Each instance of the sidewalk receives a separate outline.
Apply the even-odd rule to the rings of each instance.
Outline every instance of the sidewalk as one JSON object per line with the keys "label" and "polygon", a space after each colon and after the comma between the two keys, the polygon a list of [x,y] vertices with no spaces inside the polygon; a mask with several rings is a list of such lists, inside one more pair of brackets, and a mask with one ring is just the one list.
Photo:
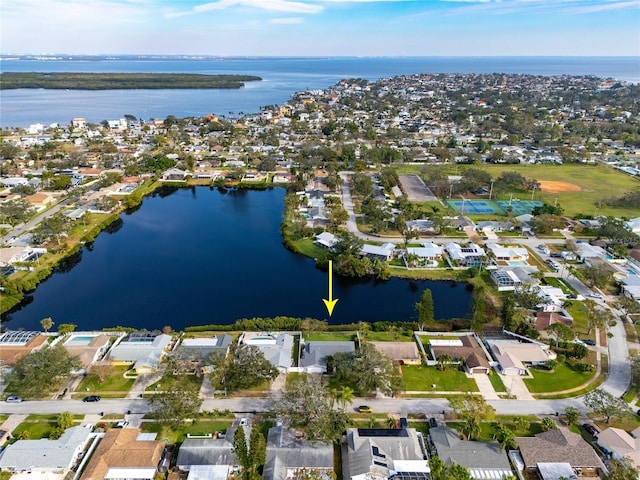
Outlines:
{"label": "sidewalk", "polygon": [[141,398],[145,391],[148,386],[158,381],[162,378],[164,372],[158,372],[152,374],[142,375],[138,376],[138,377],[129,391],[126,398],[131,399]]}
{"label": "sidewalk", "polygon": [[479,390],[481,394],[485,400],[499,400],[500,398],[493,387],[490,380],[488,375],[484,374],[479,374],[471,376],[476,382],[478,386]]}

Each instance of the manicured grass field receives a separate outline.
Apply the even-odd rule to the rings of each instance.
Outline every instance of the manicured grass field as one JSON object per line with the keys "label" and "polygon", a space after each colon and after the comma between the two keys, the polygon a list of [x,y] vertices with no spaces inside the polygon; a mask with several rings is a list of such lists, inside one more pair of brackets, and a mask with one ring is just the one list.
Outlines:
{"label": "manicured grass field", "polygon": [[165,374],[159,381],[147,387],[145,391],[160,391],[167,390],[175,384],[183,385],[190,384],[198,388],[202,385],[203,377],[197,377],[194,375],[182,375],[176,376],[169,374]]}
{"label": "manicured grass field", "polygon": [[355,332],[346,331],[344,332],[313,332],[307,333],[303,332],[303,338],[307,341],[350,341],[354,340],[355,336]]}
{"label": "manicured grass field", "polygon": [[[39,439],[47,437],[56,429],[57,415],[29,415],[26,420],[17,426],[12,433],[13,438],[20,438],[23,434],[24,431],[26,435],[24,439]],[[74,420],[78,421],[83,419],[85,415],[73,415]]]}
{"label": "manicured grass field", "polygon": [[595,375],[595,371],[591,372],[579,372],[570,368],[567,364],[559,363],[554,370],[550,372],[540,370],[533,368],[529,370],[534,377],[523,379],[530,393],[543,393],[561,391],[581,386],[591,379]]}
{"label": "manicured grass field", "polygon": [[177,429],[173,429],[168,426],[153,422],[143,422],[140,431],[152,433],[158,433],[158,438],[167,438],[169,443],[182,443],[186,438],[187,433],[194,435],[200,435],[217,432],[223,432],[232,425],[232,420],[211,420],[201,419],[194,422],[185,422],[182,426]]}
{"label": "manicured grass field", "polygon": [[505,386],[503,381],[500,375],[494,372],[490,375],[489,374],[489,379],[493,387],[496,392],[501,393],[507,392],[506,386]]}
{"label": "manicured grass field", "polygon": [[136,379],[124,378],[123,375],[130,367],[122,365],[124,366],[114,366],[112,374],[106,378],[104,382],[100,383],[96,377],[90,375],[83,379],[77,388],[76,393],[84,395],[92,393],[109,392],[121,392],[125,394],[130,390]]}
{"label": "manicured grass field", "polygon": [[[402,371],[405,390],[410,391],[423,391],[427,392],[432,391],[469,392],[477,392],[478,388],[476,382],[472,378],[468,378],[464,373],[453,368],[441,371],[434,367],[422,366],[403,366]],[[435,388],[431,386],[435,384]]]}
{"label": "manicured grass field", "polygon": [[[497,417],[497,422],[508,427],[515,432],[516,436],[522,436],[524,437],[533,436],[543,431],[542,424],[538,421],[529,421],[527,426],[523,429],[518,429],[514,423],[500,417]],[[480,437],[473,440],[488,441],[495,441],[494,437],[496,433],[495,422],[483,422],[480,426]],[[447,426],[454,428],[460,432],[464,432],[464,427],[462,422],[446,422]]]}
{"label": "manicured grass field", "polygon": [[296,249],[302,254],[308,257],[313,258],[317,258],[326,253],[325,249],[315,244],[313,238],[306,238],[293,242]]}

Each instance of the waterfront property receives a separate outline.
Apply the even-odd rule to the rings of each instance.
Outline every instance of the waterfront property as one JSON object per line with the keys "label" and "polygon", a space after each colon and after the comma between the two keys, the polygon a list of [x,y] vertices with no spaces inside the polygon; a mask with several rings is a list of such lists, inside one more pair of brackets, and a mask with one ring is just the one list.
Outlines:
{"label": "waterfront property", "polygon": [[294,340],[293,336],[287,333],[281,333],[269,332],[265,333],[251,332],[244,332],[239,339],[239,344],[253,346],[257,347],[263,354],[280,372],[284,373],[288,371],[293,365],[292,355]]}
{"label": "waterfront property", "polygon": [[0,367],[13,366],[16,362],[30,353],[47,345],[48,337],[42,334],[38,331],[8,331],[0,336]]}
{"label": "waterfront property", "polygon": [[121,364],[132,365],[132,369],[139,373],[145,373],[156,370],[159,366],[161,359],[170,343],[172,339],[170,335],[147,332],[135,332],[128,335],[110,349],[108,358],[116,365]]}
{"label": "waterfront property", "polygon": [[337,353],[355,353],[355,345],[353,341],[308,341],[304,343],[300,360],[301,366],[306,373],[326,373],[328,357]]}
{"label": "waterfront property", "polygon": [[[110,344],[110,336],[106,334],[89,332],[88,333],[80,332],[74,332],[65,339],[63,345],[67,351],[71,354],[79,357],[83,366],[84,372],[88,372],[91,364],[101,358],[106,352]],[[64,337],[58,337],[61,339]]]}

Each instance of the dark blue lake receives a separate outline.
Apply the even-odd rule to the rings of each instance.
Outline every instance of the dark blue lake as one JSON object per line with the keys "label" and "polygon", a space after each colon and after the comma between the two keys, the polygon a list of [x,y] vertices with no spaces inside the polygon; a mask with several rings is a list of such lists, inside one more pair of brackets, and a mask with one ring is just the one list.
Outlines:
{"label": "dark blue lake", "polygon": [[261,191],[231,190],[226,192],[200,187],[146,197],[141,207],[134,212],[121,215],[121,220],[102,233],[75,258],[44,282],[28,298],[20,310],[1,316],[5,328],[40,329],[40,319],[51,316],[56,323],[74,323],[82,330],[118,326],[154,329],[169,325],[178,331],[189,325],[228,324],[240,318],[286,316],[328,319],[331,325],[361,321],[407,321],[416,319],[414,306],[425,287],[433,291],[436,318],[463,318],[469,313],[470,293],[463,284],[433,281],[409,281],[395,278],[385,282],[334,277],[334,298],[340,298],[330,320],[321,298],[328,298],[328,274],[316,268],[313,260],[293,253],[284,248],[279,230],[284,208],[284,189]]}

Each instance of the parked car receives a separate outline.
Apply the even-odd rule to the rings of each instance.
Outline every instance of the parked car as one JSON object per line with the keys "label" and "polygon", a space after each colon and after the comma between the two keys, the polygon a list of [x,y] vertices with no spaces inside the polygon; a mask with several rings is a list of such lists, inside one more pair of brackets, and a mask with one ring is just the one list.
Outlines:
{"label": "parked car", "polygon": [[603,295],[599,293],[590,293],[588,296],[592,298],[601,299],[603,298]]}
{"label": "parked car", "polygon": [[97,395],[89,395],[91,396],[84,397],[82,401],[85,402],[99,402],[101,399],[101,397]]}
{"label": "parked car", "polygon": [[362,405],[357,408],[358,412],[363,413],[371,413],[373,412],[373,408],[370,406],[366,405]]}
{"label": "parked car", "polygon": [[596,344],[597,343],[593,340],[589,339],[586,339],[582,341],[585,345],[591,346],[595,346]]}
{"label": "parked car", "polygon": [[598,436],[599,432],[599,430],[594,425],[585,423],[582,426],[591,436],[595,438]]}
{"label": "parked car", "polygon": [[117,422],[114,428],[120,428],[118,429],[126,428],[126,427],[129,423],[129,422],[125,420],[120,420],[122,421]]}
{"label": "parked car", "polygon": [[10,396],[6,398],[6,402],[9,403],[18,403],[22,402],[22,398],[18,396]]}
{"label": "parked car", "polygon": [[429,418],[429,426],[430,428],[434,428],[438,426],[437,420],[433,417]]}

